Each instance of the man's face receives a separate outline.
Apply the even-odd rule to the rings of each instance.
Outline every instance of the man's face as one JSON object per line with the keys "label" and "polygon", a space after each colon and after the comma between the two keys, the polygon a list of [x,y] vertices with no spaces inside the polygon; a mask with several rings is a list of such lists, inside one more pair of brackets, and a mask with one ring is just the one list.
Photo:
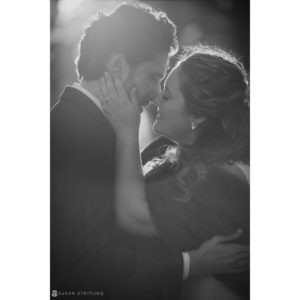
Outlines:
{"label": "man's face", "polygon": [[154,56],[154,60],[146,61],[138,65],[136,69],[134,70],[132,80],[132,86],[135,86],[137,89],[137,95],[141,106],[146,106],[150,101],[155,99],[161,91],[161,81],[166,75],[169,60],[168,59],[168,53],[160,53]]}

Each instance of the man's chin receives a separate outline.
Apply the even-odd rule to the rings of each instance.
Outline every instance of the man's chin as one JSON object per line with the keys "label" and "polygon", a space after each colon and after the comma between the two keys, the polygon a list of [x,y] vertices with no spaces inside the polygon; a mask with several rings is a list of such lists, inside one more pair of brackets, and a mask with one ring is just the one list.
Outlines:
{"label": "man's chin", "polygon": [[139,108],[139,112],[142,113],[143,111],[143,106],[140,102],[138,106]]}

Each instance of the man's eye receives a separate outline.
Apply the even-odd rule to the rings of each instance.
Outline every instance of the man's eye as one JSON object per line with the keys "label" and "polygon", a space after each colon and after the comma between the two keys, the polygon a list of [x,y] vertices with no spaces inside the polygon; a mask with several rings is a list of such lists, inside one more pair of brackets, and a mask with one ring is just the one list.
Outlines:
{"label": "man's eye", "polygon": [[159,76],[152,76],[152,80],[156,82],[161,82],[163,78]]}
{"label": "man's eye", "polygon": [[168,96],[164,95],[162,96],[163,100],[168,100],[170,98]]}

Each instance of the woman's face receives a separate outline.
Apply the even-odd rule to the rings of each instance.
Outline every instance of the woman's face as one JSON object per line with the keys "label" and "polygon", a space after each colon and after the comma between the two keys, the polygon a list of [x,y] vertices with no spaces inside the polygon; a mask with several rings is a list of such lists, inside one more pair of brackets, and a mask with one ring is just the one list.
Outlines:
{"label": "woman's face", "polygon": [[189,141],[192,133],[191,127],[192,117],[186,110],[185,101],[183,96],[179,88],[179,84],[178,75],[180,66],[172,70],[172,71],[167,78],[165,84],[164,88],[162,92],[157,98],[155,102],[158,106],[158,112],[155,121],[153,125],[153,130],[157,133],[175,141],[175,142],[182,143]]}

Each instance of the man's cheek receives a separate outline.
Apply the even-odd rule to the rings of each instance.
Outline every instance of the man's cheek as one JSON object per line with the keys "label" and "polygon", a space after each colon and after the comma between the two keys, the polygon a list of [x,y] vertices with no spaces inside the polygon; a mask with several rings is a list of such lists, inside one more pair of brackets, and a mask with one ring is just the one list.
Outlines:
{"label": "man's cheek", "polygon": [[137,92],[136,93],[139,104],[140,103],[144,102],[143,101],[143,95],[141,90],[137,87]]}

